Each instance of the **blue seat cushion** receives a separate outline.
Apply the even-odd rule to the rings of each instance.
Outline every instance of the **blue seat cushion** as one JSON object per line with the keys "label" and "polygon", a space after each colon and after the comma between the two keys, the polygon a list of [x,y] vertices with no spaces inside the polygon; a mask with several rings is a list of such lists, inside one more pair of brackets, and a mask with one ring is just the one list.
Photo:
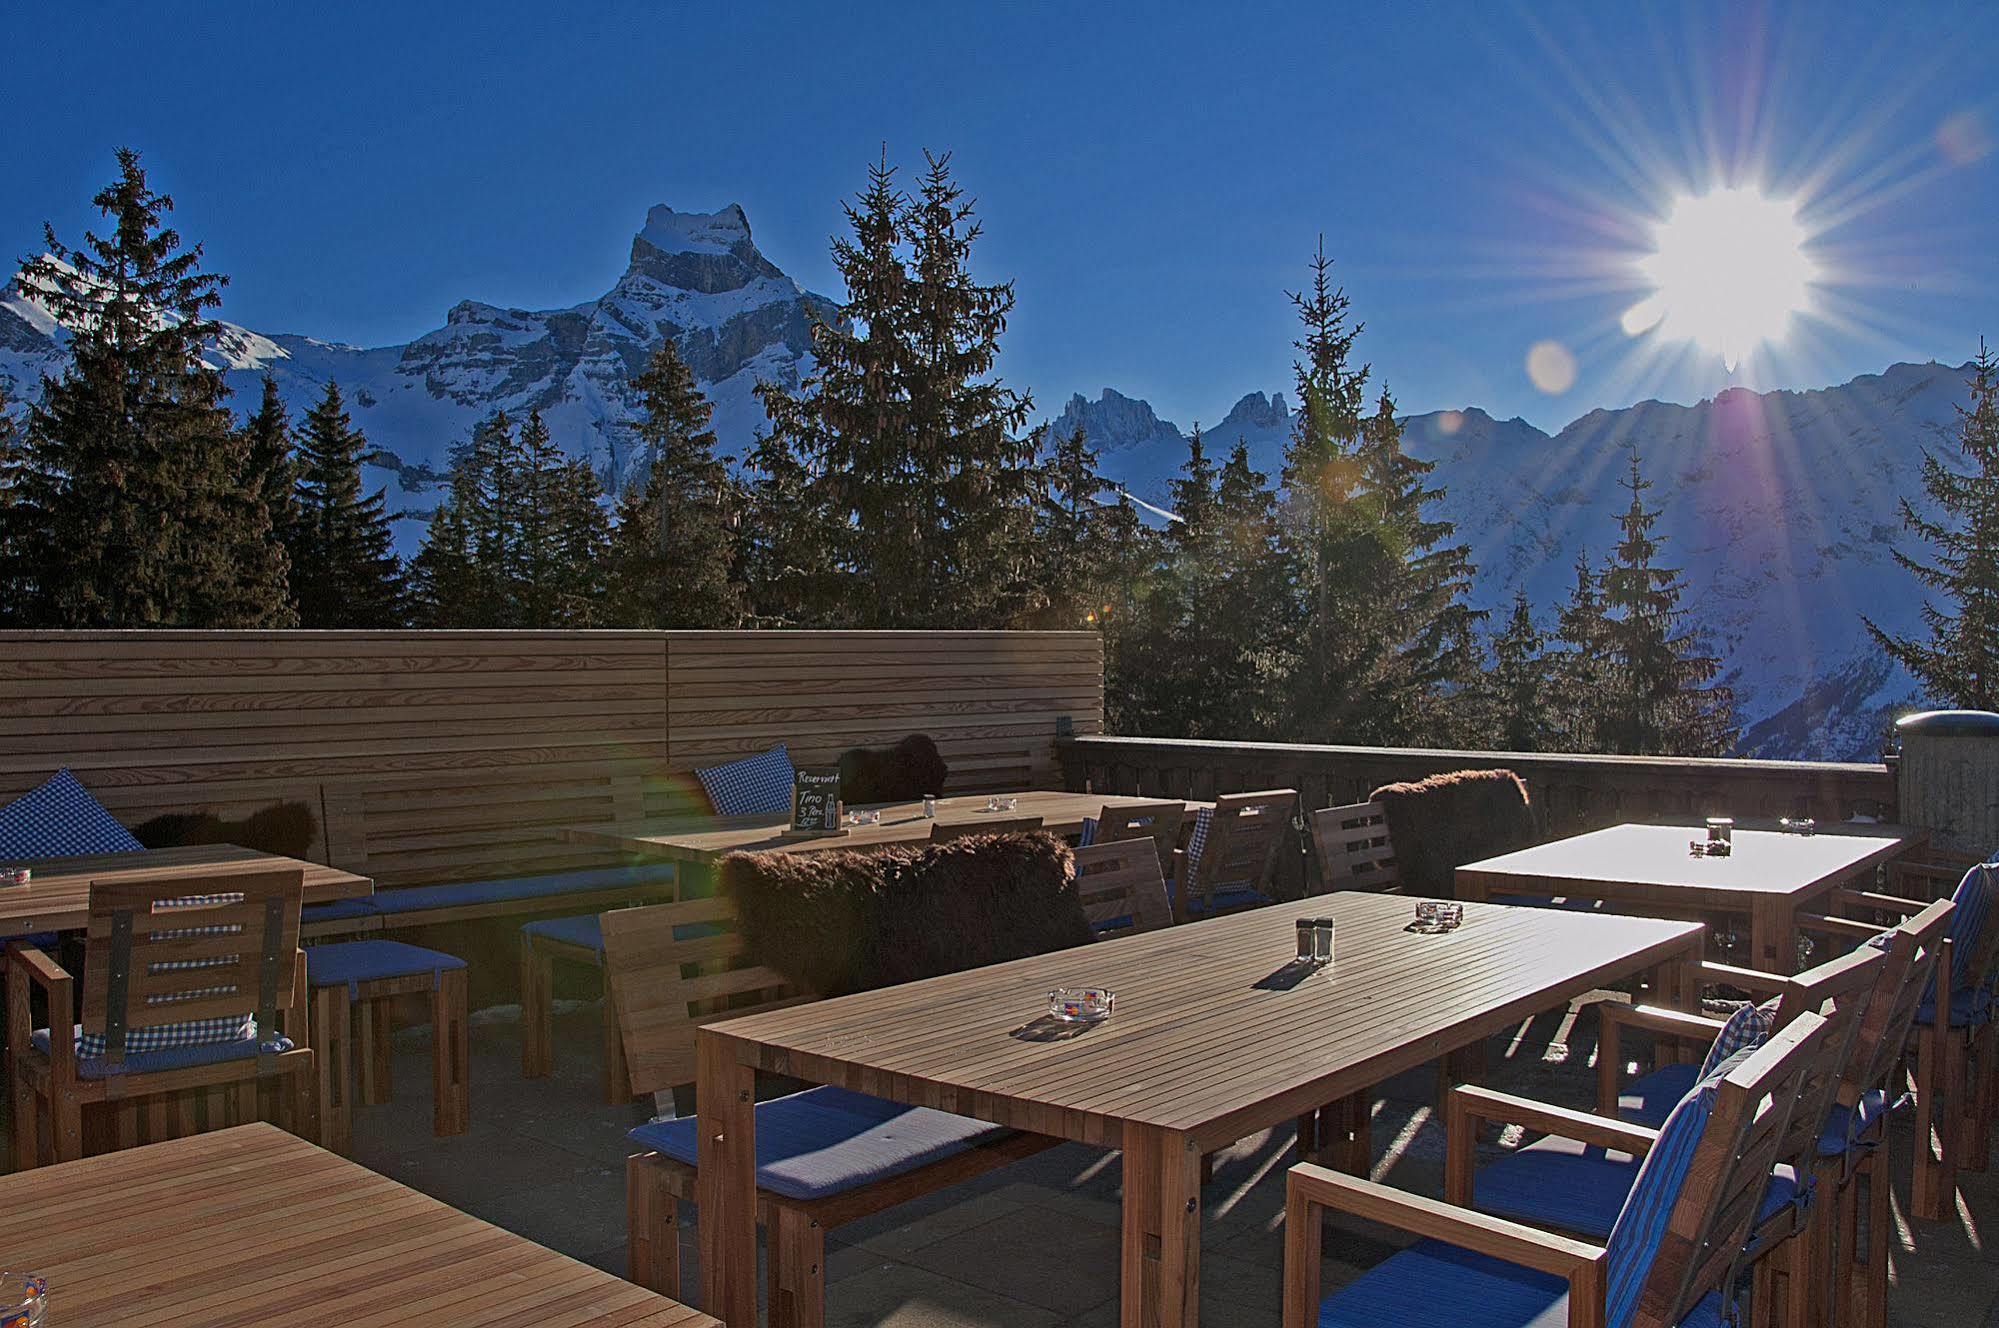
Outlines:
{"label": "blue seat cushion", "polygon": [[[1958,988],[1951,993],[1948,1017],[1950,1028],[1965,1028],[1979,1026],[1990,1020],[1992,1013],[1992,994],[1989,988]],[[1916,1023],[1927,1026],[1934,1022],[1936,1015],[1934,993],[1927,995],[1919,1006],[1915,1018]]]}
{"label": "blue seat cushion", "polygon": [[379,892],[369,898],[377,912],[386,915],[489,903],[514,902],[588,891],[671,882],[675,876],[673,864],[649,864],[637,866],[599,868],[536,876],[396,889]]}
{"label": "blue seat cushion", "polygon": [[1698,1066],[1689,1061],[1662,1066],[1632,1081],[1620,1094],[1618,1101],[1619,1119],[1657,1129],[1673,1109],[1699,1079]]}
{"label": "blue seat cushion", "polygon": [[365,939],[356,941],[310,946],[306,950],[309,985],[316,988],[347,985],[351,994],[358,994],[358,984],[369,981],[439,973],[466,967],[465,961],[449,954],[387,939]]}
{"label": "blue seat cushion", "polygon": [[[76,1063],[79,1079],[104,1079],[126,1074],[140,1074],[183,1069],[257,1057],[261,1047],[274,1054],[291,1051],[293,1043],[281,1035],[270,1040],[267,1048],[255,1034],[253,1021],[249,1026],[252,1036],[232,1040],[128,1052],[118,1064],[96,1057],[79,1057]],[[31,1033],[32,1044],[45,1055],[51,1051],[50,1030],[43,1028]],[[78,1024],[73,1035],[81,1040],[83,1028]]]}
{"label": "blue seat cushion", "polygon": [[65,767],[33,790],[0,807],[0,861],[21,860],[139,851],[144,847]]}
{"label": "blue seat cushion", "polygon": [[779,744],[756,755],[694,772],[718,816],[748,816],[784,813],[790,811],[794,770],[785,745]]}
{"label": "blue seat cushion", "polygon": [[[925,1108],[915,1108],[831,1086],[826,1086],[756,1104],[757,1185],[772,1194],[798,1200],[812,1200],[838,1194],[917,1169],[1007,1134],[1003,1127]],[[696,1121],[692,1117],[650,1122],[629,1132],[631,1140],[689,1165],[696,1164]]]}
{"label": "blue seat cushion", "polygon": [[1204,916],[1211,910],[1218,913],[1268,904],[1273,902],[1271,897],[1243,884],[1218,886],[1205,901],[1198,896],[1188,899],[1187,916],[1196,917]]}
{"label": "blue seat cushion", "polygon": [[602,952],[604,945],[600,916],[595,913],[532,921],[522,926],[523,933],[562,943]]}
{"label": "blue seat cushion", "polygon": [[372,895],[333,900],[305,905],[301,911],[302,922],[345,921],[380,916],[380,911],[376,906]]}
{"label": "blue seat cushion", "polygon": [[1871,1135],[1888,1110],[1887,1096],[1883,1090],[1873,1089],[1862,1095],[1857,1104],[1857,1110],[1838,1103],[1833,1104],[1817,1146],[1820,1157],[1837,1157],[1858,1146]]}
{"label": "blue seat cushion", "polygon": [[[1474,1205],[1478,1210],[1536,1226],[1571,1231],[1601,1242],[1608,1237],[1627,1201],[1641,1165],[1632,1155],[1549,1135],[1478,1170],[1474,1182]],[[1773,1217],[1798,1198],[1799,1188],[1792,1167],[1776,1167],[1757,1216],[1758,1225]]]}

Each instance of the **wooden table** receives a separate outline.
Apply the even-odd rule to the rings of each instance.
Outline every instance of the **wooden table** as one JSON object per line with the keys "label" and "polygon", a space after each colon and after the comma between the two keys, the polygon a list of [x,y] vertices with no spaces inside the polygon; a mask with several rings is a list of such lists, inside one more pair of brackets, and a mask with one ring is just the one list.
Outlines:
{"label": "wooden table", "polygon": [[[1668,995],[1685,1001],[1704,936],[1699,924],[1470,904],[1462,929],[1442,935],[1410,934],[1411,900],[1355,891],[1293,902],[871,992],[718,1022],[698,1030],[699,1179],[697,1185],[703,1306],[729,1323],[754,1324],[757,1304],[753,1085],[756,1070],[800,1077],[1124,1152],[1121,1324],[1190,1326],[1198,1321],[1201,1156],[1358,1092],[1584,992],[1650,969],[1668,972]],[[1047,991],[1062,984],[1108,985],[1118,995],[1115,1015],[1093,1028],[1058,1025],[1045,1015]],[[1336,962],[1305,973],[1291,966],[1297,918],[1324,915],[1337,919]],[[1050,1260],[1066,1258],[1058,1226],[1048,1231]]]}
{"label": "wooden table", "polygon": [[68,1328],[131,1328],[175,1324],[281,1324],[296,1328],[387,1322],[427,1328],[478,1328],[497,1323],[532,1323],[538,1328],[720,1328],[715,1319],[488,1224],[266,1124],[253,1124],[0,1177],[0,1243],[10,1268],[48,1278],[51,1323]]}
{"label": "wooden table", "polygon": [[1692,856],[1688,841],[1705,838],[1705,826],[1622,824],[1461,866],[1454,873],[1457,896],[1476,901],[1507,893],[1601,899],[1628,911],[1686,917],[1717,913],[1747,914],[1751,930],[1750,967],[1787,975],[1796,969],[1795,916],[1836,888],[1873,873],[1878,865],[1922,844],[1927,833],[1916,828],[1887,825],[1838,825],[1804,836],[1738,825],[1734,830],[1732,853],[1725,857]]}
{"label": "wooden table", "polygon": [[[936,819],[924,818],[920,801],[874,805],[882,814],[880,823],[848,827],[848,834],[821,838],[788,839],[781,836],[789,818],[782,815],[730,818],[683,818],[678,820],[564,827],[560,833],[568,842],[612,848],[652,858],[712,866],[729,853],[740,851],[820,852],[838,849],[863,849],[928,840],[934,824],[1041,816],[1043,828],[1059,835],[1076,835],[1085,819],[1095,817],[1105,807],[1155,802],[1161,799],[1058,791],[1033,791],[1008,795],[1017,800],[1014,810],[986,813],[987,794],[939,798]],[[1212,804],[1189,801],[1189,811]]]}
{"label": "wooden table", "polygon": [[31,868],[31,881],[23,887],[0,887],[0,936],[80,929],[87,925],[90,882],[181,875],[198,884],[225,878],[232,873],[294,868],[304,871],[304,903],[316,903],[373,893],[372,880],[324,865],[227,845],[206,845],[58,858],[0,861],[0,866]]}

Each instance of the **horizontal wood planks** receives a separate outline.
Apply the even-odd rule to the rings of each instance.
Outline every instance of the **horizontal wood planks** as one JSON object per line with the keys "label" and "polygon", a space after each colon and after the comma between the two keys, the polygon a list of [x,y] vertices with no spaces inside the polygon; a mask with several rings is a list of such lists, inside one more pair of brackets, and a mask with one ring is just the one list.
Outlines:
{"label": "horizontal wood planks", "polygon": [[1102,731],[1102,643],[1093,633],[887,632],[128,632],[0,632],[0,802],[67,766],[128,825],[162,812],[207,811],[232,820],[281,800],[307,804],[321,827],[307,856],[373,877],[383,887],[525,874],[609,863],[616,856],[561,841],[555,827],[686,813],[693,769],[785,742],[798,764],[832,764],[845,749],[930,733],[950,764],[952,792],[1056,785],[1055,735],[1059,721],[1081,734]]}
{"label": "horizontal wood planks", "polygon": [[70,1328],[132,1328],[180,1323],[279,1323],[305,1328],[367,1322],[390,1310],[397,1323],[443,1328],[518,1322],[549,1328],[720,1328],[715,1319],[499,1229],[267,1125],[250,1125],[0,1178],[0,1241],[15,1266],[47,1277],[56,1320]]}

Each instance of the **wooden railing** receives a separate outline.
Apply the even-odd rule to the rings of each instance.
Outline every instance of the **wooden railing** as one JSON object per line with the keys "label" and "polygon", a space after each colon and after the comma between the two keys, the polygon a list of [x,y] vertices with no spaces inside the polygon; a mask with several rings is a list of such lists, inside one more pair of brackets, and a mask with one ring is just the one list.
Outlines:
{"label": "wooden railing", "polygon": [[1211,799],[1216,793],[1294,786],[1307,809],[1361,801],[1381,785],[1462,769],[1509,768],[1524,777],[1540,828],[1552,837],[1621,822],[1727,815],[1742,819],[1806,815],[1828,823],[1856,817],[1894,820],[1896,784],[1888,767],[1878,764],[1429,750],[1078,735],[1058,744],[1066,783],[1070,790]]}

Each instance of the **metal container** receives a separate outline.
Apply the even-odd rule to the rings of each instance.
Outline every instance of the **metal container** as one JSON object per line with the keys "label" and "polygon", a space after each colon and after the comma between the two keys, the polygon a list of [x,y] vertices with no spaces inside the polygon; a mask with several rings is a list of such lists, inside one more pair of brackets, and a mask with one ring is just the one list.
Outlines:
{"label": "metal container", "polygon": [[1954,710],[1925,712],[1904,717],[1896,725],[1900,749],[1896,767],[1898,822],[1928,829],[1934,845],[1983,857],[1999,849],[1999,714],[1983,711]]}

